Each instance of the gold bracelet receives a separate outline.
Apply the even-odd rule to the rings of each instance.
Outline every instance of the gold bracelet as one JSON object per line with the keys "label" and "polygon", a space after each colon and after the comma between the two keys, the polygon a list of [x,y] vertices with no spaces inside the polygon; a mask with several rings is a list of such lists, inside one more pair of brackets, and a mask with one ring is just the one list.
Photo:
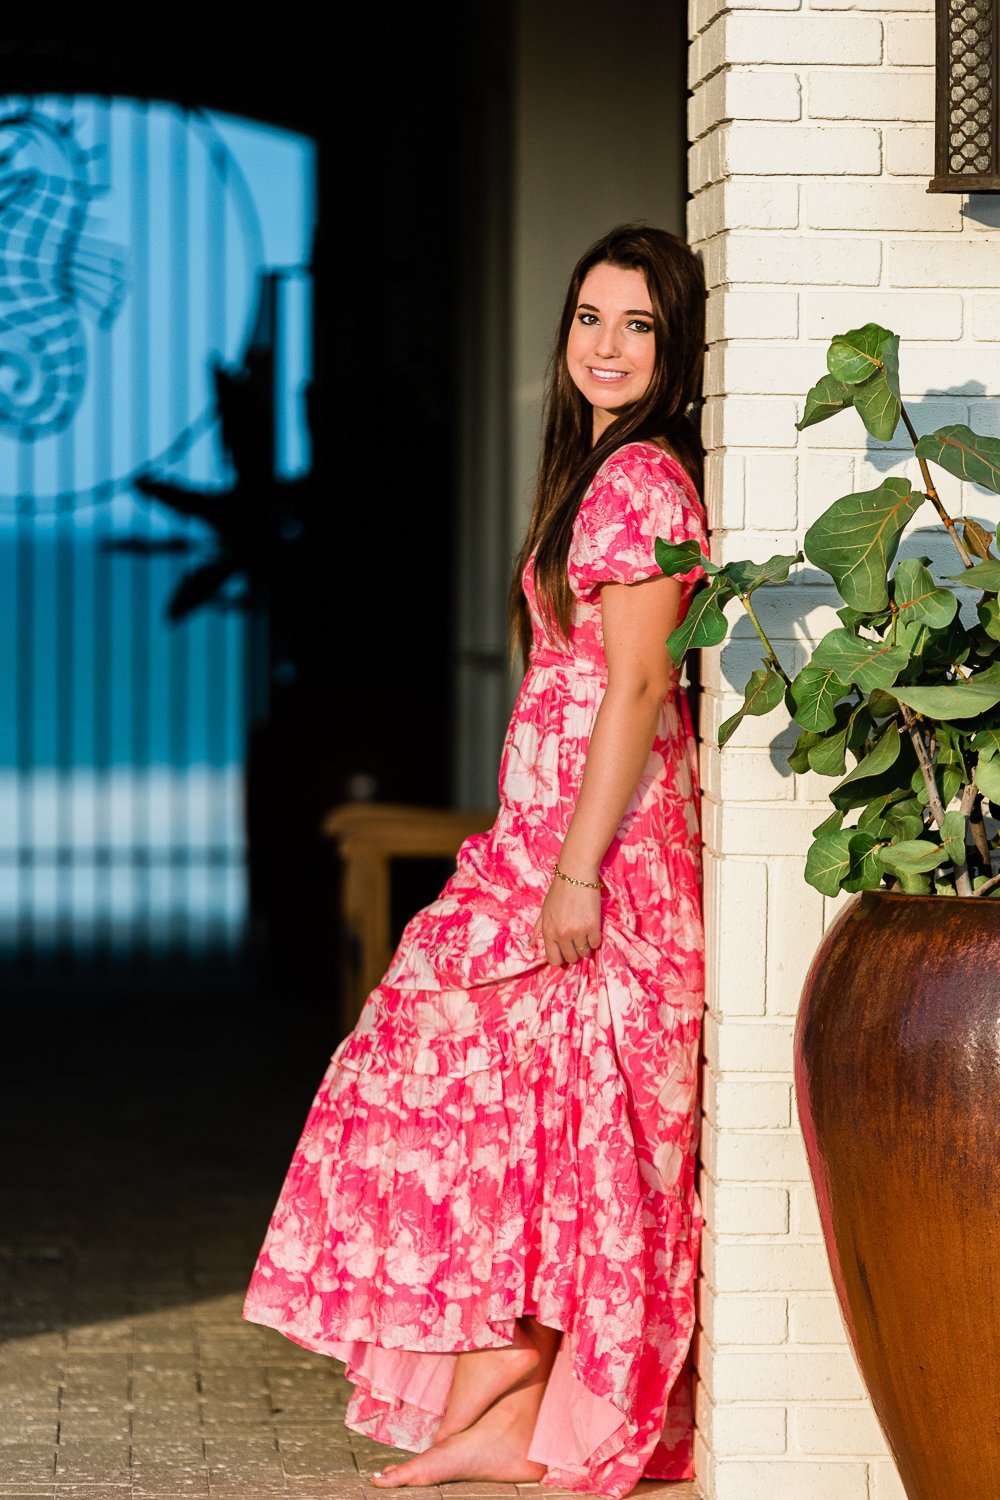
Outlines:
{"label": "gold bracelet", "polygon": [[554,874],[562,880],[575,886],[591,889],[601,890],[602,886],[601,882],[590,882],[577,879],[566,874],[560,870],[558,864],[554,865]]}

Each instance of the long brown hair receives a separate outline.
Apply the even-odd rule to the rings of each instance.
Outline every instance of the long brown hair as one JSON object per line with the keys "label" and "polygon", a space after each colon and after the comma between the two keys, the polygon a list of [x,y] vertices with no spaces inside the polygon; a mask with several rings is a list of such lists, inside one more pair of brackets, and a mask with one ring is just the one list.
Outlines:
{"label": "long brown hair", "polygon": [[[510,592],[508,616],[512,661],[519,651],[526,666],[532,643],[531,615],[521,585],[521,575],[531,553],[537,548],[533,573],[539,606],[550,628],[568,637],[573,600],[566,569],[573,525],[586,489],[602,464],[617,448],[630,441],[659,440],[678,458],[701,494],[703,450],[687,411],[700,395],[705,337],[705,285],[702,267],[684,240],[666,231],[634,223],[614,228],[586,251],[575,267],[569,283],[547,385],[541,459],[532,517],[516,564]],[[600,264],[644,273],[654,321],[655,366],[644,397],[622,411],[593,445],[592,408],[569,375],[566,356],[568,338],[576,316],[582,284],[591,269]]]}

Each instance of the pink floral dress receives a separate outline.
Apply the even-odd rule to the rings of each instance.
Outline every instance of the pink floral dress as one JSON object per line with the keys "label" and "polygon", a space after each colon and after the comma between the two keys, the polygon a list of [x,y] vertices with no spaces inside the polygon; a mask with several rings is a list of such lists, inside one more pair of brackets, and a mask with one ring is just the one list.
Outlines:
{"label": "pink floral dress", "polygon": [[[685,471],[653,443],[632,443],[614,453],[591,483],[576,520],[568,565],[574,604],[570,643],[547,637],[536,603],[530,559],[522,578],[534,624],[534,649],[512,715],[500,767],[500,809],[492,829],[466,839],[440,897],[410,919],[382,983],[368,997],[355,1030],[338,1046],[313,1103],[252,1276],[243,1315],[342,1362],[354,1388],[345,1421],[371,1438],[416,1452],[430,1445],[445,1407],[457,1352],[508,1345],[523,1314],[564,1331],[528,1457],[547,1466],[545,1484],[612,1497],[625,1496],[642,1476],[678,1480],[693,1474],[689,1352],[702,1213],[695,1187],[697,1066],[704,970],[696,746],[688,705],[674,672],[646,767],[602,864],[602,940],[598,950],[570,966],[550,966],[531,935],[576,801],[590,736],[607,683],[600,610],[600,586],[659,576],[653,540],[695,538],[708,553],[703,507]],[[703,569],[684,574],[681,614]]]}

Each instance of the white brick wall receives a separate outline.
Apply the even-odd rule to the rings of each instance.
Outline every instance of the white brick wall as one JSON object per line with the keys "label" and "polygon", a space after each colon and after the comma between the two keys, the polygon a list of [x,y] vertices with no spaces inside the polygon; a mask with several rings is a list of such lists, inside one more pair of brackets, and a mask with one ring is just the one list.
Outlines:
{"label": "white brick wall", "polygon": [[[703,257],[710,290],[704,436],[708,450],[707,499],[716,558],[757,557],[800,549],[804,531],[837,496],[875,485],[886,472],[908,473],[905,439],[870,445],[853,413],[798,434],[794,427],[806,388],[823,373],[828,338],[867,321],[881,322],[901,333],[904,393],[919,430],[958,420],[995,433],[1000,417],[987,398],[1000,387],[1000,212],[993,201],[925,193],[933,168],[933,0],[691,0],[690,235]],[[708,1500],[903,1500],[902,1488],[857,1370],[836,1302],[795,1109],[792,1069],[793,1027],[804,975],[823,932],[848,898],[825,899],[805,884],[801,871],[812,828],[829,809],[827,778],[791,774],[780,752],[795,740],[783,709],[745,721],[723,753],[716,746],[717,725],[736,708],[761,649],[748,622],[732,604],[733,640],[702,659],[705,897],[708,973],[700,1185],[707,1218],[696,1337],[698,1474]],[[817,583],[755,595],[758,612],[793,672],[814,640],[836,623],[837,594]],[[998,520],[997,498],[942,480],[952,511]],[[922,538],[912,549],[937,555],[935,540]]]}

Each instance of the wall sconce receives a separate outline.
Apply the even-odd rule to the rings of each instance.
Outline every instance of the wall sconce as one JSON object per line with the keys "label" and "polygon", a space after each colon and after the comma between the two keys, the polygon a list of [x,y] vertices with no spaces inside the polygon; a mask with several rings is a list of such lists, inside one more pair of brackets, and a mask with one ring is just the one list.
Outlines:
{"label": "wall sconce", "polygon": [[937,0],[935,174],[929,185],[928,192],[1000,192],[1000,118],[998,112],[998,43],[1000,39],[1000,0]]}

